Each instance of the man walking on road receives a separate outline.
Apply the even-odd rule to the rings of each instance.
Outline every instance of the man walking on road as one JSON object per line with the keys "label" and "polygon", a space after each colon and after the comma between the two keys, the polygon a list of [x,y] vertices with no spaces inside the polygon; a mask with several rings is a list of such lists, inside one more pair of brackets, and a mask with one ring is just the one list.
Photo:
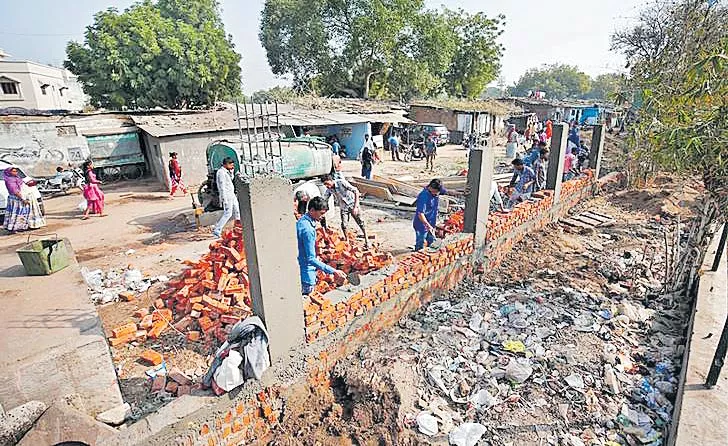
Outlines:
{"label": "man walking on road", "polygon": [[371,179],[373,165],[376,160],[377,156],[374,147],[373,142],[367,133],[364,136],[365,141],[360,152],[360,160],[362,165],[361,176],[367,179]]}
{"label": "man walking on road", "polygon": [[346,235],[346,226],[349,218],[353,218],[362,231],[364,238],[364,244],[368,249],[368,240],[365,228],[364,223],[361,217],[361,210],[359,202],[360,194],[357,188],[352,185],[345,179],[334,179],[329,175],[325,175],[320,179],[327,189],[324,193],[323,198],[327,203],[329,199],[333,194],[336,206],[340,207],[341,225],[342,230]]}
{"label": "man walking on road", "polygon": [[218,170],[216,174],[216,181],[220,202],[223,209],[223,214],[216,224],[212,232],[216,237],[220,237],[223,229],[231,217],[235,220],[240,220],[240,213],[238,200],[234,190],[233,180],[235,164],[232,158],[227,157],[223,160],[222,165]]}
{"label": "man walking on road", "polygon": [[437,148],[437,142],[435,139],[434,135],[429,135],[425,143],[426,165],[425,171],[429,168],[430,172],[432,172],[434,167],[434,160],[436,156]]}
{"label": "man walking on road", "polygon": [[435,239],[434,235],[439,203],[439,195],[447,193],[439,179],[432,179],[428,185],[419,193],[416,203],[416,212],[413,221],[413,226],[416,236],[415,251],[421,250],[424,246],[425,240],[430,247]]}
{"label": "man walking on road", "polygon": [[320,220],[328,210],[328,203],[321,197],[314,197],[309,202],[307,213],[297,221],[296,226],[298,246],[298,260],[300,271],[300,276],[303,295],[309,295],[314,291],[317,281],[316,272],[319,270],[327,274],[333,274],[340,280],[346,279],[346,274],[342,271],[334,268],[322,262],[316,255],[316,222]]}
{"label": "man walking on road", "polygon": [[389,138],[388,137],[389,149],[390,147],[392,161],[400,161],[399,152],[399,141],[397,137],[396,137],[393,132]]}

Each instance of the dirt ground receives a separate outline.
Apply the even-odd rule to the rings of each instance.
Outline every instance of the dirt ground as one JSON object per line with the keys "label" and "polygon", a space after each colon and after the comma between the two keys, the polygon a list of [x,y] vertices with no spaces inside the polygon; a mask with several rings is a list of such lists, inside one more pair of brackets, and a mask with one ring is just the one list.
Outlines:
{"label": "dirt ground", "polygon": [[[50,234],[69,239],[74,249],[78,263],[89,270],[120,271],[132,268],[140,270],[145,277],[164,275],[172,277],[182,269],[181,262],[186,259],[195,259],[207,251],[212,238],[209,228],[195,229],[183,216],[192,210],[190,196],[171,199],[155,181],[148,179],[137,182],[123,182],[101,186],[106,196],[106,217],[93,217],[85,221],[80,220],[81,214],[77,207],[82,198],[79,191],[45,200],[47,227],[30,233],[31,238]],[[152,396],[149,392],[149,380],[144,372],[149,368],[138,361],[138,356],[144,349],[152,348],[165,354],[168,370],[176,369],[194,378],[204,374],[215,346],[186,342],[185,337],[172,331],[156,342],[149,341],[111,349],[124,399],[132,405],[133,418],[138,418],[167,402],[163,397]],[[368,233],[374,235],[382,250],[398,255],[409,251],[414,243],[411,225],[412,213],[370,208],[363,213]],[[109,336],[112,329],[129,321],[136,321],[132,314],[138,309],[149,306],[164,285],[157,283],[132,302],[115,302],[96,306],[104,329]],[[21,284],[17,279],[24,274],[14,251],[26,242],[27,234],[0,236],[0,278],[8,290]],[[438,163],[438,174],[451,175],[466,166],[465,152],[457,146],[445,146],[440,149],[442,156]],[[374,168],[377,173],[408,175],[426,180],[431,176],[420,172],[424,162],[398,163],[386,160]],[[335,209],[327,217],[332,226],[338,228],[340,224],[339,212]],[[347,161],[347,171],[357,171],[357,161]],[[38,294],[52,296],[53,290],[37,290]],[[353,220],[348,227],[357,228]]]}
{"label": "dirt ground", "polygon": [[[291,445],[369,445],[448,444],[446,432],[464,422],[483,423],[487,431],[479,444],[511,446],[553,444],[624,444],[621,429],[634,433],[634,427],[623,427],[625,406],[649,413],[656,422],[650,435],[665,436],[667,425],[644,405],[638,383],[642,376],[652,378],[655,365],[662,357],[675,377],[682,352],[683,333],[687,315],[686,303],[659,295],[664,254],[661,244],[664,225],[675,221],[670,204],[679,202],[681,215],[688,215],[695,198],[695,189],[677,188],[669,178],[661,178],[661,189],[601,196],[578,207],[579,211],[588,209],[615,218],[613,225],[585,230],[555,224],[519,244],[499,268],[473,282],[465,283],[441,300],[401,320],[399,325],[373,338],[355,354],[337,364],[331,373],[329,388],[301,388],[287,404],[283,424],[270,444]],[[520,303],[559,325],[544,325],[540,335],[519,336],[530,346],[525,355],[543,355],[534,362],[533,376],[524,383],[497,384],[491,373],[521,356],[498,348],[500,338],[489,339],[492,330],[475,342],[467,322],[476,311],[510,337],[520,333],[497,322],[499,307]],[[657,311],[654,320],[626,325],[612,321],[625,302]],[[614,367],[628,370],[618,374],[622,390],[616,393],[609,391],[602,371],[610,346],[624,353]],[[453,388],[445,395],[428,376],[424,365],[440,359],[450,366]],[[599,332],[576,331],[575,311],[597,312],[611,309]],[[430,438],[418,432],[415,416],[427,410],[437,419],[440,432]],[[465,399],[479,388],[497,392],[495,404],[483,411]],[[473,363],[463,358],[469,349],[481,347],[477,362],[485,367],[484,375],[473,374]],[[563,379],[572,372],[584,377],[584,389],[571,388]],[[444,302],[459,310],[440,312],[435,307]],[[624,259],[636,258],[635,267],[624,269]],[[635,361],[633,370],[626,369],[627,357]],[[672,404],[660,400],[668,413]],[[546,352],[537,353],[540,344]]]}

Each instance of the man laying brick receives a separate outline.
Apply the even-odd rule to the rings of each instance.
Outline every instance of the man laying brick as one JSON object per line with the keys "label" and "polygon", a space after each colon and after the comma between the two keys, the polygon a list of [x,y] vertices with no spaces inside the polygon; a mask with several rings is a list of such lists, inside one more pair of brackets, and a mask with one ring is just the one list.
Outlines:
{"label": "man laying brick", "polygon": [[415,252],[422,249],[426,240],[429,247],[434,241],[434,235],[439,203],[439,195],[448,193],[447,192],[439,179],[432,179],[428,185],[419,193],[416,203],[416,212],[413,221],[413,227],[416,233]]}
{"label": "man laying brick", "polygon": [[341,225],[343,233],[346,234],[346,227],[348,219],[352,217],[362,231],[364,238],[364,245],[368,249],[368,241],[365,228],[364,223],[361,217],[360,198],[360,194],[357,188],[343,178],[335,179],[330,175],[325,175],[320,178],[326,189],[323,195],[323,199],[328,203],[331,196],[333,195],[336,206],[340,207]]}
{"label": "man laying brick", "polygon": [[316,222],[320,220],[328,210],[328,203],[321,197],[315,197],[309,200],[307,213],[299,219],[296,225],[298,245],[298,257],[303,295],[308,295],[313,292],[317,281],[316,272],[319,270],[327,274],[333,274],[340,280],[346,279],[346,273],[336,269],[322,262],[316,255]]}
{"label": "man laying brick", "polygon": [[510,183],[510,187],[513,188],[509,200],[509,207],[511,207],[517,203],[528,199],[531,195],[533,191],[533,186],[536,179],[535,173],[531,167],[525,166],[523,160],[517,158],[512,161],[514,168],[513,176]]}

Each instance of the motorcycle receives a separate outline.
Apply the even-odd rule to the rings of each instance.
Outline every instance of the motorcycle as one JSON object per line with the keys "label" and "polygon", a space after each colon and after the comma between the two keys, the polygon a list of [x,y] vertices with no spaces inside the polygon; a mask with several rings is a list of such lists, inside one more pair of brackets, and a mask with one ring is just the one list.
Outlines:
{"label": "motorcycle", "polygon": [[81,169],[77,168],[73,168],[68,170],[59,170],[56,175],[52,177],[39,180],[37,187],[39,191],[42,195],[53,195],[61,193],[67,194],[70,189],[77,188],[82,189],[86,182]]}

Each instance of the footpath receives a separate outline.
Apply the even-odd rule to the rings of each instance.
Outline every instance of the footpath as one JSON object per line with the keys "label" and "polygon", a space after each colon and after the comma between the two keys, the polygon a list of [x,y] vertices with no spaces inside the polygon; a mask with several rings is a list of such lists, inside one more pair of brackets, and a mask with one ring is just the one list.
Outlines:
{"label": "footpath", "polygon": [[676,435],[672,437],[676,446],[724,446],[728,438],[728,423],[725,419],[728,415],[728,365],[724,366],[716,386],[707,390],[704,385],[728,312],[728,259],[725,251],[717,272],[710,271],[714,257],[720,232],[719,230],[708,252],[703,267],[704,273],[701,278],[689,347],[689,356]]}

